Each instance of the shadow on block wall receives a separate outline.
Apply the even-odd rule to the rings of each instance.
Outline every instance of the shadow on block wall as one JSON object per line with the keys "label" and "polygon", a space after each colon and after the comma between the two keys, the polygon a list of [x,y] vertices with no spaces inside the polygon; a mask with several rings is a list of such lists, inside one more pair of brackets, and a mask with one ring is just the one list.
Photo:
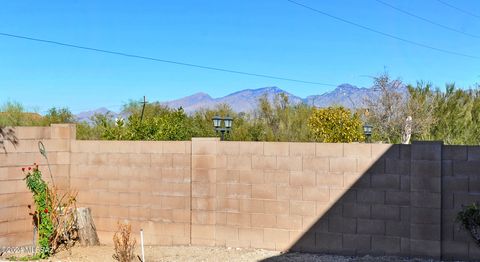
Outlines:
{"label": "shadow on block wall", "polygon": [[[305,252],[348,255],[410,255],[409,239],[410,235],[410,190],[411,186],[410,173],[411,150],[410,146],[394,145],[382,156],[377,160],[362,174],[358,174],[357,180],[350,185],[344,185],[342,195],[329,206],[325,212],[317,212],[318,219],[291,245],[289,252]],[[264,261],[275,261],[290,255],[287,253],[280,256],[267,259]]]}
{"label": "shadow on block wall", "polygon": [[[478,259],[478,247],[472,245],[465,239],[455,242],[450,239],[449,246],[461,251],[442,250],[442,150],[443,146],[441,142],[420,142],[410,145],[393,145],[364,172],[358,175],[358,179],[349,185],[346,179],[341,196],[326,208],[324,213],[319,209],[317,201],[317,218],[290,247],[286,253],[278,256],[269,258],[263,261],[283,261],[290,256],[292,252],[303,252],[346,255],[374,255],[378,256],[391,255],[413,257],[427,257],[437,259],[458,259],[473,260]],[[447,216],[444,211],[443,222],[451,227],[456,213],[451,211]],[[449,179],[459,183],[454,176]],[[318,186],[321,181],[316,181]]]}
{"label": "shadow on block wall", "polygon": [[[195,138],[190,141],[76,141],[72,125],[55,125],[49,128],[18,128],[21,145],[7,155],[0,155],[0,245],[23,245],[31,243],[31,224],[25,209],[31,198],[22,179],[20,167],[35,162],[46,167],[38,152],[37,142],[42,139],[50,152],[53,174],[61,174],[65,185],[79,190],[78,205],[91,208],[101,241],[109,244],[118,220],[128,219],[136,231],[143,227],[145,234],[145,243],[155,245],[200,245],[256,248],[345,255],[393,255],[442,259],[479,260],[480,249],[465,231],[459,230],[454,217],[463,205],[480,199],[480,146],[443,146],[441,142],[418,142],[411,145],[250,142],[231,142],[210,138]],[[265,261],[274,261],[289,257],[287,253]]]}

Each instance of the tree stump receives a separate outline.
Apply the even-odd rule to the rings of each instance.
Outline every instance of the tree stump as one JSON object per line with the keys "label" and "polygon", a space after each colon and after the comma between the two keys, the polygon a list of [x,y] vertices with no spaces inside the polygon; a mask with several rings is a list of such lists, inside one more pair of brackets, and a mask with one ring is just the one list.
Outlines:
{"label": "tree stump", "polygon": [[86,246],[92,246],[100,244],[96,229],[91,213],[90,208],[77,208],[76,216],[77,221],[79,241],[81,245]]}

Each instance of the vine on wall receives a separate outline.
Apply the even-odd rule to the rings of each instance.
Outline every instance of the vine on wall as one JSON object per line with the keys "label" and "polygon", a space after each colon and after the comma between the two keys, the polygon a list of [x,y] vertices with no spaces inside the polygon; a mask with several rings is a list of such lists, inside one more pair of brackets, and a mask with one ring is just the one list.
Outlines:
{"label": "vine on wall", "polygon": [[33,168],[31,167],[21,169],[26,174],[25,178],[27,187],[33,194],[33,198],[35,206],[35,210],[33,214],[33,221],[38,230],[38,241],[39,249],[36,255],[39,258],[48,258],[51,254],[50,240],[54,231],[52,219],[49,213],[52,211],[52,203],[50,197],[49,198],[50,192],[47,183],[43,180],[41,171],[39,170],[38,165],[34,164]]}
{"label": "vine on wall", "polygon": [[33,194],[34,205],[33,210],[30,214],[32,217],[34,226],[38,229],[38,244],[35,255],[28,259],[42,259],[47,258],[56,252],[61,245],[67,249],[73,246],[78,239],[78,230],[76,220],[76,199],[77,193],[71,189],[63,190],[66,192],[59,194],[60,190],[55,186],[50,186],[42,177],[42,173],[35,162],[33,167],[21,168],[24,173],[27,187]]}

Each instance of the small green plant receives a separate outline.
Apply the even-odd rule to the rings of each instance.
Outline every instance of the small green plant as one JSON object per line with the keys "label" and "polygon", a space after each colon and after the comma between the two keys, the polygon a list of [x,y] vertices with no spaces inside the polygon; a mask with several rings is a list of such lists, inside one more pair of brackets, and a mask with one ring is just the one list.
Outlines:
{"label": "small green plant", "polygon": [[38,242],[39,248],[34,257],[37,257],[41,259],[48,258],[51,254],[51,250],[50,241],[54,231],[53,221],[49,213],[52,211],[52,206],[48,184],[43,180],[41,171],[39,170],[38,165],[34,164],[33,168],[31,167],[21,169],[26,174],[25,178],[28,189],[32,192],[35,206],[35,210],[32,214],[34,223],[38,230]]}
{"label": "small green plant", "polygon": [[471,205],[463,206],[461,211],[457,214],[457,216],[456,220],[461,224],[463,228],[470,232],[471,236],[475,239],[476,243],[480,246],[480,208],[478,204],[479,203],[472,203]]}

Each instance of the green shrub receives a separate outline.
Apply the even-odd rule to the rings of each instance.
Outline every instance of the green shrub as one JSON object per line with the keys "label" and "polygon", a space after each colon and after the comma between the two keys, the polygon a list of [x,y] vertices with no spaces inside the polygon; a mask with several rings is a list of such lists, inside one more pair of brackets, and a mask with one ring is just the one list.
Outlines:
{"label": "green shrub", "polygon": [[462,209],[457,215],[457,216],[456,220],[461,224],[463,228],[470,232],[471,236],[475,239],[476,243],[480,246],[480,208],[478,204],[479,203],[473,203],[473,204],[465,206],[464,205]]}

